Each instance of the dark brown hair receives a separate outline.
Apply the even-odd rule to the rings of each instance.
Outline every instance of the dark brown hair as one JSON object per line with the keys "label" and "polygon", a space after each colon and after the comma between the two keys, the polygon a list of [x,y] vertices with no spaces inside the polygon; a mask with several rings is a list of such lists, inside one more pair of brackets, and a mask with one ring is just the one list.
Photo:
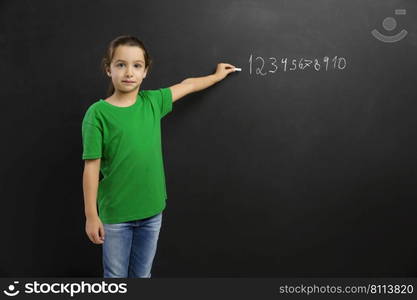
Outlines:
{"label": "dark brown hair", "polygon": [[[151,65],[152,64],[152,60],[143,42],[137,38],[133,36],[127,35],[123,35],[116,38],[110,42],[108,46],[104,56],[101,63],[101,67],[103,72],[107,76],[106,68],[110,68],[110,65],[117,47],[122,45],[131,46],[136,46],[142,49],[144,53],[145,64],[145,68],[149,68],[147,74],[149,74]],[[107,92],[107,96],[111,96],[115,90],[112,82],[110,78],[110,80]]]}

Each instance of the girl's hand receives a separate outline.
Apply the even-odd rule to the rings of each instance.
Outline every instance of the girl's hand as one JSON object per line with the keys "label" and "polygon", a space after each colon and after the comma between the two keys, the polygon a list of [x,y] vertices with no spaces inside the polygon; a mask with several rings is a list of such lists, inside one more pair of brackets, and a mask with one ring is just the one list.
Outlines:
{"label": "girl's hand", "polygon": [[232,65],[227,63],[219,63],[217,66],[216,72],[213,74],[216,75],[219,80],[219,81],[224,79],[229,73],[234,72],[235,72],[235,66]]}
{"label": "girl's hand", "polygon": [[93,243],[98,244],[103,244],[104,242],[104,237],[105,233],[104,231],[104,227],[101,221],[98,216],[96,217],[90,217],[86,219],[86,232],[88,237]]}

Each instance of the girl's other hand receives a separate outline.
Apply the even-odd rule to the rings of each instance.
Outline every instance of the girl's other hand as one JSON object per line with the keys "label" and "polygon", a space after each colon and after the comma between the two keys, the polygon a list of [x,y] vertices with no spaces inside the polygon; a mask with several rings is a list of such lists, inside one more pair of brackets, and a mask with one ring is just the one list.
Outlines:
{"label": "girl's other hand", "polygon": [[218,77],[219,81],[224,79],[229,73],[234,72],[235,72],[235,66],[232,65],[227,63],[219,63],[217,66],[216,72],[213,74],[216,75]]}
{"label": "girl's other hand", "polygon": [[103,244],[104,242],[104,237],[105,233],[104,231],[104,227],[99,217],[97,216],[95,217],[90,217],[86,219],[86,232],[88,237],[93,243],[98,244]]}

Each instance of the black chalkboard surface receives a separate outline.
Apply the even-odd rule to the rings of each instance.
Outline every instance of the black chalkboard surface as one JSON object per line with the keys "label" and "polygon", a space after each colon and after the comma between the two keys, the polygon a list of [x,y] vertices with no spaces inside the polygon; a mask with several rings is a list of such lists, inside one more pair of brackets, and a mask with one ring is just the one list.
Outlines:
{"label": "black chalkboard surface", "polygon": [[417,1],[346,0],[224,1],[157,1],[3,1],[0,5],[0,48],[2,92],[2,199],[0,276],[101,276],[101,248],[92,244],[86,237],[82,194],[81,121],[86,109],[94,102],[106,96],[107,79],[100,71],[99,64],[108,42],[119,35],[130,34],[144,41],[154,60],[154,67],[140,89],[154,89],[171,86],[187,78],[212,74],[218,62],[227,62],[243,69],[208,89],[188,95],[175,103],[172,112],[162,120],[163,148],[168,199],[152,274],[156,277],[280,277],[303,276],[417,276],[416,214],[417,210],[417,83]]}

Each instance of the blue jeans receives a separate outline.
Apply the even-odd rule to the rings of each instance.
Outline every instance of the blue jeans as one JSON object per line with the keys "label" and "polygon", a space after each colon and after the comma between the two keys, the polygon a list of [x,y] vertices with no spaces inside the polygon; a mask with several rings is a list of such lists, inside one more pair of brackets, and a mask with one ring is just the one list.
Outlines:
{"label": "blue jeans", "polygon": [[162,212],[154,216],[144,219],[113,224],[103,224],[105,233],[104,243],[102,244],[103,264],[104,278],[150,278],[152,265],[156,251],[159,234],[162,221]]}

